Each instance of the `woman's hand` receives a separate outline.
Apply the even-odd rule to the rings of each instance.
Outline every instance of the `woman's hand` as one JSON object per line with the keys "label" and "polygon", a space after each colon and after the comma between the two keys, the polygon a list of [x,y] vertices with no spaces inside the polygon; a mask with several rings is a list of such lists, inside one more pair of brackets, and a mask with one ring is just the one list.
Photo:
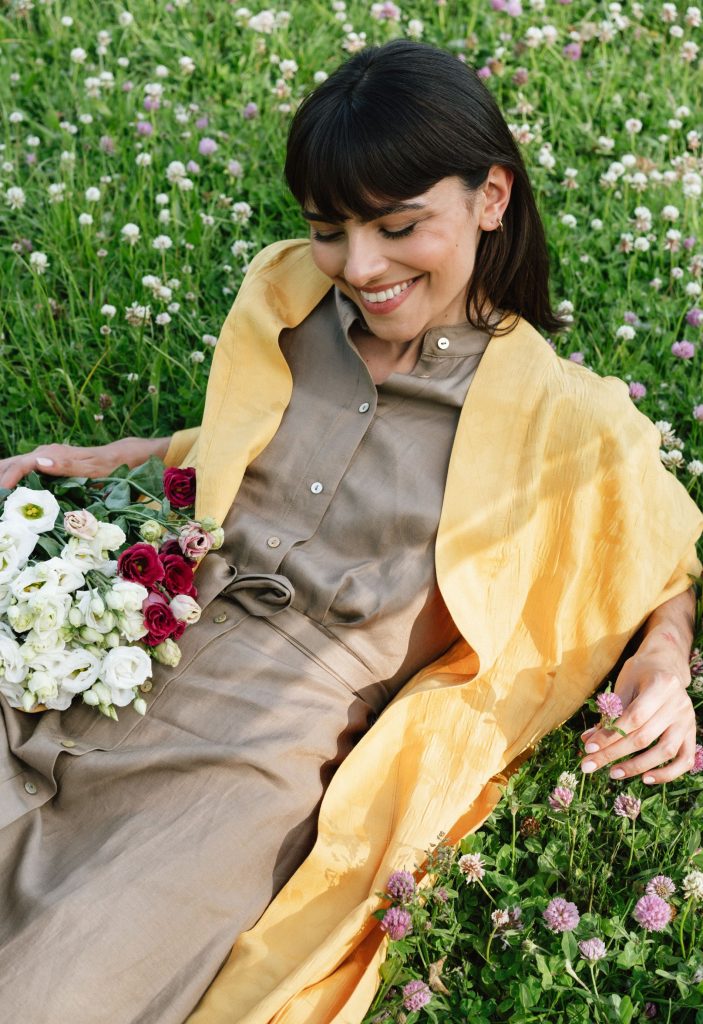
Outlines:
{"label": "woman's hand", "polygon": [[625,710],[615,724],[628,735],[624,736],[614,730],[597,727],[582,734],[586,755],[581,765],[583,771],[590,772],[619,761],[609,772],[612,779],[627,779],[642,774],[645,784],[670,782],[693,767],[696,741],[696,722],[694,709],[686,688],[690,682],[689,658],[692,635],[692,617],[696,601],[691,590],[665,603],[653,613],[645,628],[649,628],[637,652],[625,662],[613,689],[621,699]]}
{"label": "woman's hand", "polygon": [[44,474],[63,477],[74,476],[97,478],[107,476],[120,465],[126,464],[131,468],[143,463],[153,454],[163,457],[168,449],[169,438],[143,438],[127,437],[108,444],[92,447],[82,447],[63,444],[43,445],[24,455],[18,455],[0,460],[0,487],[11,489],[24,477],[33,470]]}

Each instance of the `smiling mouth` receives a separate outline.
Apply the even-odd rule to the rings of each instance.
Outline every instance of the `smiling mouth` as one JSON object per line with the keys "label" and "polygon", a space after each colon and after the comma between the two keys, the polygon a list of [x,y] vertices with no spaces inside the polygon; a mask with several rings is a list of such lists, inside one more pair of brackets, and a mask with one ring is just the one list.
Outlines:
{"label": "smiling mouth", "polygon": [[359,289],[359,293],[366,303],[375,304],[386,302],[396,297],[406,291],[418,278],[412,278],[397,284],[389,286],[382,290],[374,291],[370,291]]}

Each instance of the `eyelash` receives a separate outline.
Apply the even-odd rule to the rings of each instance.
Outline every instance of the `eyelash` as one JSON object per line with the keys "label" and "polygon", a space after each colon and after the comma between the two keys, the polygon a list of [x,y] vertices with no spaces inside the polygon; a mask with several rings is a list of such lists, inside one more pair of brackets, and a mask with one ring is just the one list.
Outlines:
{"label": "eyelash", "polygon": [[[384,237],[388,239],[397,239],[405,237],[412,233],[416,225],[413,223],[407,227],[393,232],[383,228],[379,229]],[[317,231],[313,231],[313,236],[314,240],[322,242],[332,242],[338,239],[341,233],[337,232],[325,235]]]}

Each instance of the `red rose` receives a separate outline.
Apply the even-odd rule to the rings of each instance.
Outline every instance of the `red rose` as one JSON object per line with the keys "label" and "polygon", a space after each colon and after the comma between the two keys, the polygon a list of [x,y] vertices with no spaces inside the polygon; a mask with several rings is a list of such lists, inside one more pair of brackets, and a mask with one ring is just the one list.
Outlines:
{"label": "red rose", "polygon": [[161,544],[158,552],[160,559],[167,555],[175,554],[184,557],[179,540],[175,537],[170,537]]}
{"label": "red rose", "polygon": [[158,581],[162,580],[164,576],[164,568],[153,546],[147,543],[136,543],[122,552],[118,559],[118,574],[125,579],[139,583],[148,588]]}
{"label": "red rose", "polygon": [[176,467],[169,467],[164,471],[163,480],[164,493],[174,508],[184,508],[194,505],[196,489],[195,468],[180,469]]}
{"label": "red rose", "polygon": [[[161,595],[151,592],[142,604],[142,611],[145,625],[149,633],[143,638],[143,642],[150,646],[156,646],[178,631],[179,623],[171,611],[168,603]],[[179,635],[183,635],[181,630]]]}
{"label": "red rose", "polygon": [[181,555],[175,554],[158,554],[164,568],[163,586],[173,595],[182,594],[194,596],[193,570],[190,562]]}

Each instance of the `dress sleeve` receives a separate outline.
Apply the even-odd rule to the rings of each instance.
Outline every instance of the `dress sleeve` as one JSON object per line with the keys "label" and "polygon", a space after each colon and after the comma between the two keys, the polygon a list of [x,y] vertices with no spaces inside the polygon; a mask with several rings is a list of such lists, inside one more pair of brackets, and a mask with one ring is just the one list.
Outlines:
{"label": "dress sleeve", "polygon": [[[174,466],[179,466],[187,459],[197,441],[201,428],[199,426],[176,431],[172,436],[164,459],[164,463],[167,467]],[[187,462],[192,462],[192,459],[188,458]]]}

